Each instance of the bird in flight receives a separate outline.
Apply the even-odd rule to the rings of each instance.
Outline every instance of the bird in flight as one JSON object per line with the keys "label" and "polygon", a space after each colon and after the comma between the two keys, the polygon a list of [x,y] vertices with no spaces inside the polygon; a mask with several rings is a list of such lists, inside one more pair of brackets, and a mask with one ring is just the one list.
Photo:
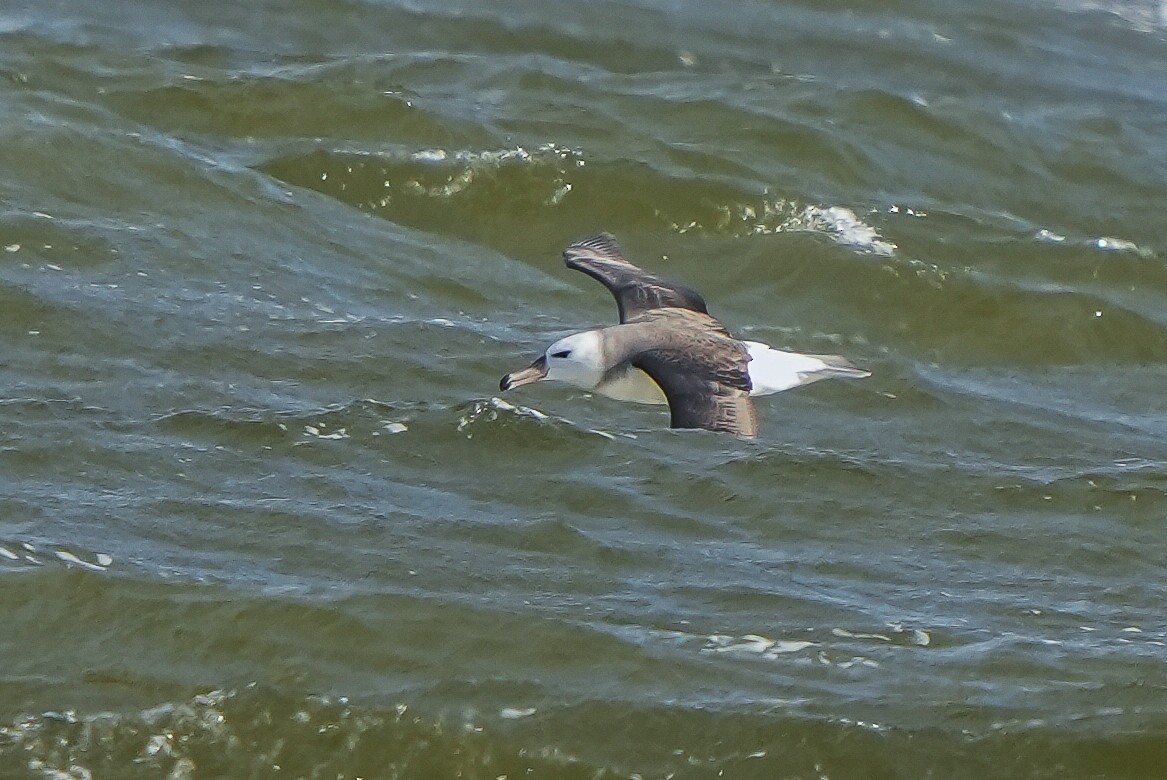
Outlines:
{"label": "bird in flight", "polygon": [[720,322],[708,314],[706,302],[696,291],[646,272],[625,259],[613,235],[605,233],[571,244],[564,252],[565,264],[598,280],[615,296],[621,324],[577,333],[558,340],[528,367],[505,375],[500,382],[502,392],[541,380],[561,381],[620,400],[669,405],[672,428],[698,428],[731,433],[743,438],[756,438],[760,429],[752,397],[774,393],[827,378],[861,378],[871,375],[840,356],[803,354],[774,349],[762,343],[735,339]]}

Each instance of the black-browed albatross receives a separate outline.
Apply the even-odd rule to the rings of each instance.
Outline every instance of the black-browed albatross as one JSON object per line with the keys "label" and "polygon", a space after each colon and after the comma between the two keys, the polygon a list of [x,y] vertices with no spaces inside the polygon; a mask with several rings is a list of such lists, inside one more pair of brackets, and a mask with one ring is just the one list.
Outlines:
{"label": "black-browed albatross", "polygon": [[747,439],[758,435],[758,418],[750,396],[775,393],[826,378],[861,378],[871,375],[839,356],[802,354],[773,349],[763,343],[735,340],[721,323],[708,314],[705,300],[695,291],[647,273],[624,258],[614,236],[604,233],[570,245],[563,254],[567,266],[597,279],[611,291],[618,305],[620,324],[574,334],[554,343],[528,367],[505,375],[499,383],[502,391],[541,380],[558,380],[620,400],[669,405],[673,428],[700,428],[731,433]]}

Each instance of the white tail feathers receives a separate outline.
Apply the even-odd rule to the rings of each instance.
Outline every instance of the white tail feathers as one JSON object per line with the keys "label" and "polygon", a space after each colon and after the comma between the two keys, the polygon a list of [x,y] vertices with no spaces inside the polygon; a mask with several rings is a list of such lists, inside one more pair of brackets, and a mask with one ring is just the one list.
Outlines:
{"label": "white tail feathers", "polygon": [[748,369],[752,386],[751,395],[767,395],[828,378],[862,378],[870,376],[870,372],[853,366],[847,359],[840,356],[804,354],[777,350],[758,342],[745,341],[751,357]]}

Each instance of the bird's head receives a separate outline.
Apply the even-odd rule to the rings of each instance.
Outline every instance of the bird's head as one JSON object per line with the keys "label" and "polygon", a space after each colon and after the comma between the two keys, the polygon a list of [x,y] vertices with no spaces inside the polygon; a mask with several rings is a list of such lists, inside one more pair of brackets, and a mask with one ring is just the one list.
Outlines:
{"label": "bird's head", "polygon": [[537,359],[528,367],[504,376],[500,383],[500,390],[505,390],[542,380],[560,381],[590,390],[599,384],[605,372],[600,335],[598,331],[587,331],[566,337],[555,342]]}

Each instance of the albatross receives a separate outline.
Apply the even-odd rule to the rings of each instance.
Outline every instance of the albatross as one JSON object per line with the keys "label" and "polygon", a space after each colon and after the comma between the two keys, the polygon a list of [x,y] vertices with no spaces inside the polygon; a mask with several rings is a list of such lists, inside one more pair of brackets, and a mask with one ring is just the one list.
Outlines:
{"label": "albatross", "polygon": [[737,340],[708,312],[705,300],[696,291],[646,272],[625,259],[614,237],[606,232],[570,245],[564,252],[566,267],[583,272],[606,286],[616,299],[620,324],[577,333],[558,340],[527,367],[504,376],[499,383],[501,392],[541,380],[557,380],[620,400],[669,406],[672,428],[702,428],[754,439],[759,433],[758,417],[751,397],[775,393],[828,378],[861,378],[871,375],[840,356],[804,354],[775,349],[758,342]]}

